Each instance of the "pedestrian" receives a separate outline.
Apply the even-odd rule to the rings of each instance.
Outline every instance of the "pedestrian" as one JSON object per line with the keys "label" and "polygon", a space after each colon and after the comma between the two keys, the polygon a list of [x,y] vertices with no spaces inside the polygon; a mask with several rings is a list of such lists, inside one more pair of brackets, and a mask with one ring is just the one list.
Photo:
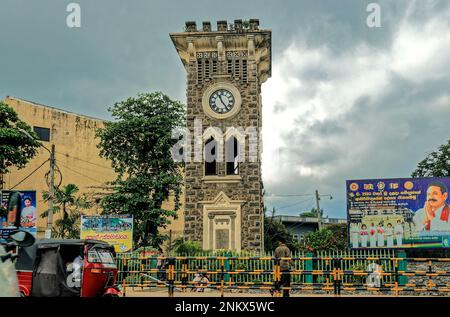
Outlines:
{"label": "pedestrian", "polygon": [[281,288],[283,288],[283,297],[289,297],[290,279],[290,259],[281,259],[284,258],[291,258],[291,253],[290,249],[286,246],[286,241],[283,237],[279,237],[278,242],[279,246],[275,250],[274,258],[279,261],[280,265],[281,276],[280,281],[275,283],[275,288],[274,293],[279,295],[281,291]]}
{"label": "pedestrian", "polygon": [[202,270],[200,266],[197,267],[197,272],[194,276],[193,282],[195,286],[195,288],[191,291],[200,292],[204,292],[209,283],[209,279],[207,274],[205,273],[207,272],[202,272]]}
{"label": "pedestrian", "polygon": [[160,247],[157,256],[157,277],[158,283],[163,282],[166,278],[166,273],[165,271],[166,267],[166,263],[163,251]]}

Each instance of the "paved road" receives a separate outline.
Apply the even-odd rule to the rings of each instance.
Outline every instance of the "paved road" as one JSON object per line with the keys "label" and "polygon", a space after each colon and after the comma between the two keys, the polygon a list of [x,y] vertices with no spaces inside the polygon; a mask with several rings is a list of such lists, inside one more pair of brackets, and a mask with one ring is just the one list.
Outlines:
{"label": "paved road", "polygon": [[[168,297],[168,293],[167,289],[143,288],[138,287],[134,288],[126,288],[126,297]],[[215,290],[207,290],[204,292],[194,292],[187,290],[186,292],[176,291],[175,290],[174,297],[220,297],[220,292]],[[246,291],[238,292],[233,292],[227,291],[224,293],[224,297],[271,297],[270,292],[264,293],[250,293]],[[290,296],[295,297],[335,297],[334,294],[322,294],[300,293],[295,293]],[[349,295],[345,294],[340,297],[368,296],[375,297],[392,297],[394,296],[382,295],[378,295],[374,294],[370,295],[363,294],[359,295]]]}

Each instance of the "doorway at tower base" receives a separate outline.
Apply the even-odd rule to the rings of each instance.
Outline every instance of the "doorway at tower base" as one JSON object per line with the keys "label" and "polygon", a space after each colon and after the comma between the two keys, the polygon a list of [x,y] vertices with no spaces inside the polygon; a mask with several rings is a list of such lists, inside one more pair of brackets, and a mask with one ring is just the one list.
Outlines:
{"label": "doorway at tower base", "polygon": [[244,201],[240,200],[231,200],[224,192],[220,192],[213,201],[203,201],[199,202],[203,205],[203,250],[211,250],[226,249],[238,252],[241,252],[241,207]]}

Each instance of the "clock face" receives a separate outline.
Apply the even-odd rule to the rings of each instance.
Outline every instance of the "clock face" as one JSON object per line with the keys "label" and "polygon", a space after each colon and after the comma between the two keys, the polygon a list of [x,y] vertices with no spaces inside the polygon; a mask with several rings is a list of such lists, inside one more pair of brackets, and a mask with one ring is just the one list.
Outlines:
{"label": "clock face", "polygon": [[235,104],[235,98],[231,92],[229,90],[225,89],[218,89],[211,94],[209,98],[209,105],[211,109],[215,112],[219,114],[223,114],[227,113],[232,110]]}

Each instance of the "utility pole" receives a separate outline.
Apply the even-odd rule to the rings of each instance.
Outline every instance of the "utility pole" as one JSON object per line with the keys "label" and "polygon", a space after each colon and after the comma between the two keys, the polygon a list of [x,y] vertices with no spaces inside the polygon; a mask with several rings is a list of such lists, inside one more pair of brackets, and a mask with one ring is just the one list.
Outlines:
{"label": "utility pole", "polygon": [[315,190],[316,202],[317,213],[318,219],[318,226],[319,232],[322,228],[322,215],[319,202],[320,198],[320,196],[318,190]]}
{"label": "utility pole", "polygon": [[172,248],[172,231],[170,228],[169,233],[169,240],[168,253],[171,254]]}
{"label": "utility pole", "polygon": [[56,145],[52,144],[50,154],[50,176],[49,193],[50,195],[48,205],[49,203],[49,211],[47,217],[47,225],[45,233],[45,238],[50,239],[51,239],[52,235],[53,219],[53,213],[54,185],[54,180],[55,158],[55,146]]}
{"label": "utility pole", "polygon": [[[0,173],[0,190],[3,190],[4,178],[4,174],[2,173]],[[2,168],[4,164],[4,159],[2,159],[2,166],[1,164]]]}

